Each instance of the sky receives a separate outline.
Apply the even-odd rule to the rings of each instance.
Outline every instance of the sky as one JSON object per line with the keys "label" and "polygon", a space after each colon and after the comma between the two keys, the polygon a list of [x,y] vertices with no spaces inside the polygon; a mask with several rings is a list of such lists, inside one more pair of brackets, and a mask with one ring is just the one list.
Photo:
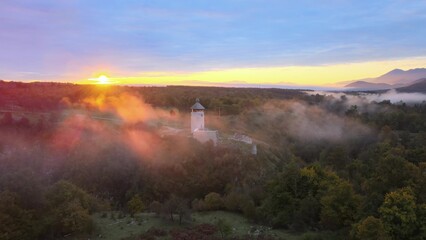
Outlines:
{"label": "sky", "polygon": [[18,81],[61,81],[88,83],[100,75],[106,75],[116,84],[198,84],[202,82],[224,83],[321,85],[369,77],[376,77],[398,67],[405,70],[426,66],[426,0],[355,0],[301,0],[297,1],[281,0],[182,0],[176,1],[164,0],[0,0],[0,79]]}

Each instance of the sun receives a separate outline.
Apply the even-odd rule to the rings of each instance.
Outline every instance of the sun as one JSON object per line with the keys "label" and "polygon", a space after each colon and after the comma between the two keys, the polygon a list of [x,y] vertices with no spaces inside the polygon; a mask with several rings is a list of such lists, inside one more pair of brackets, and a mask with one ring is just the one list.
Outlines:
{"label": "sun", "polygon": [[99,76],[96,80],[97,80],[97,84],[109,84],[111,83],[110,79],[106,76],[104,75]]}
{"label": "sun", "polygon": [[98,76],[96,77],[88,78],[87,81],[88,79],[87,83],[91,84],[102,85],[114,85],[118,83],[119,82],[115,80],[118,78],[111,78],[109,77],[105,74],[97,74],[93,76]]}

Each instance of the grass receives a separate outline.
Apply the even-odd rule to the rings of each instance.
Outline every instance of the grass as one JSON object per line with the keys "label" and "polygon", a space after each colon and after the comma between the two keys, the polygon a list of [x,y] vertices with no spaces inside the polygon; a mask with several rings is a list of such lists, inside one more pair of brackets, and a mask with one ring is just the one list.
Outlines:
{"label": "grass", "polygon": [[[97,213],[92,216],[94,220],[97,228],[98,233],[90,238],[91,239],[117,240],[133,236],[137,236],[147,231],[152,227],[162,229],[167,231],[174,228],[180,228],[205,223],[214,224],[218,219],[222,219],[229,223],[233,230],[231,236],[239,236],[248,234],[258,229],[263,229],[265,233],[272,235],[280,239],[293,240],[301,239],[301,235],[282,230],[273,230],[263,226],[250,223],[246,218],[239,214],[222,211],[214,211],[210,212],[197,212],[192,214],[192,221],[181,225],[175,220],[175,222],[155,216],[153,213],[141,213],[132,218],[128,215],[119,219],[119,212],[106,212],[106,218],[104,213]],[[111,218],[112,213],[116,218]]]}
{"label": "grass", "polygon": [[[156,216],[152,213],[145,213],[139,214],[132,218],[128,215],[120,219],[118,218],[119,212],[107,212],[107,217],[102,217],[102,213],[97,213],[93,215],[94,219],[97,229],[98,235],[94,239],[118,240],[127,237],[140,235],[148,230],[152,227],[168,230],[179,226],[178,222],[174,222],[168,221]],[[111,219],[110,214],[115,214],[115,219]]]}
{"label": "grass", "polygon": [[252,233],[256,230],[262,230],[264,233],[272,235],[281,239],[296,240],[300,239],[300,235],[292,233],[288,231],[271,229],[265,226],[254,224],[249,221],[240,214],[230,212],[220,211],[213,211],[211,212],[198,212],[193,214],[192,217],[194,219],[194,223],[198,224],[201,223],[209,223],[213,224],[219,219],[223,219],[232,226],[233,231],[231,236],[239,236],[248,234]]}

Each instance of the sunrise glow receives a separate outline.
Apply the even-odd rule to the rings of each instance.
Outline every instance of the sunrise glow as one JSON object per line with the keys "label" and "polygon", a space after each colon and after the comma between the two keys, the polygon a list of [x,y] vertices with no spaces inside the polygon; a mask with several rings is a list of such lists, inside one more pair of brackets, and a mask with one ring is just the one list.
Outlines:
{"label": "sunrise glow", "polygon": [[87,84],[91,84],[95,82],[98,84],[108,84],[131,85],[137,84],[158,85],[190,85],[213,86],[225,86],[231,84],[245,84],[260,85],[264,84],[279,85],[310,86],[338,86],[343,84],[347,81],[378,76],[393,69],[398,68],[405,70],[426,66],[426,57],[415,57],[384,61],[376,61],[310,66],[282,66],[247,68],[239,68],[219,69],[203,71],[183,72],[141,72],[135,73],[122,71],[112,78],[101,75],[96,78],[92,78],[87,81],[79,81],[76,83]]}
{"label": "sunrise glow", "polygon": [[108,77],[104,75],[100,75],[102,76],[99,76],[97,80],[97,84],[110,84],[110,81]]}

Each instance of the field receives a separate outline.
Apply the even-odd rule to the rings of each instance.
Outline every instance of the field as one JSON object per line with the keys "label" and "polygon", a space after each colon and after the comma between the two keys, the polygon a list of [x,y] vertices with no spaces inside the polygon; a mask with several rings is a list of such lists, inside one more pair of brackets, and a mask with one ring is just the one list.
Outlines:
{"label": "field", "polygon": [[[211,211],[213,212],[192,213],[192,223],[187,222],[181,225],[179,225],[177,221],[173,222],[167,219],[156,216],[152,213],[141,213],[132,218],[128,215],[119,219],[119,212],[106,212],[94,214],[94,219],[97,229],[97,235],[94,239],[116,240],[138,235],[143,233],[153,227],[165,230],[169,230],[175,228],[183,228],[204,223],[213,223],[219,219],[223,219],[232,226],[232,231],[231,236],[240,236],[250,234],[260,230],[270,235],[283,239],[293,240],[302,239],[301,235],[294,234],[283,230],[273,230],[260,225],[252,224],[246,219],[239,214],[221,211]],[[114,219],[111,218],[111,214],[114,215]]]}

